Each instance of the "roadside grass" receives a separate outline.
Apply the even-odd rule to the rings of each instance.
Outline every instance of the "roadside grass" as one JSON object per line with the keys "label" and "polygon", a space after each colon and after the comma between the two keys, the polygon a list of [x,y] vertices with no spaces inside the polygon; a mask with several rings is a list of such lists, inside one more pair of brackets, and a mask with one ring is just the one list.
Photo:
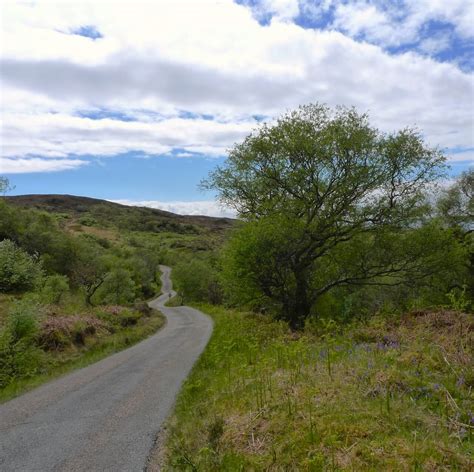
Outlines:
{"label": "roadside grass", "polygon": [[381,317],[343,327],[328,323],[300,335],[291,334],[284,325],[262,316],[202,304],[195,306],[213,317],[215,324],[211,340],[180,393],[174,414],[170,420],[164,454],[165,470],[221,471],[294,470],[316,471],[331,470],[473,470],[474,444],[474,324],[473,315],[445,311],[412,313],[403,316]]}
{"label": "roadside grass", "polygon": [[[35,348],[35,362],[37,368],[24,376],[15,378],[0,390],[0,402],[6,401],[53,379],[79,368],[84,367],[135,344],[153,334],[165,324],[165,317],[158,310],[151,310],[147,316],[141,316],[136,312],[127,309],[127,319],[124,315],[118,323],[103,324],[109,329],[97,329],[94,333],[90,333],[90,327],[84,324],[84,320],[78,316],[78,324],[83,330],[78,333],[77,329],[71,335],[71,339],[65,339],[66,335],[54,326],[54,331],[50,330],[49,340],[54,339],[65,343],[63,347],[51,348],[46,349],[43,344],[43,349]],[[98,321],[105,320],[106,312],[102,315],[96,310],[95,316]],[[65,317],[59,319],[53,315],[50,319],[54,323],[58,321],[64,322]],[[68,308],[66,311],[70,311],[71,307],[67,304]],[[103,310],[107,308],[101,307],[97,310]],[[4,365],[0,361],[0,366]]]}

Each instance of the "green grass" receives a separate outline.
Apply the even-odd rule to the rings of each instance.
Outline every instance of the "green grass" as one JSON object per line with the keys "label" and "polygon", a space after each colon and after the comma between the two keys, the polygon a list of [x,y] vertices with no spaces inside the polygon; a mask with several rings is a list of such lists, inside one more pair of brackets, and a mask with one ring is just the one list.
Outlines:
{"label": "green grass", "polygon": [[473,367],[474,316],[450,312],[413,314],[394,318],[375,318],[364,324],[359,322],[344,328],[328,324],[312,333],[297,335],[288,332],[284,325],[260,316],[203,305],[197,307],[213,316],[215,327],[211,341],[186,382],[178,398],[175,412],[169,423],[167,443],[165,447],[165,470],[234,471],[270,470],[307,471],[336,470],[472,470],[474,449],[474,377]]}
{"label": "green grass", "polygon": [[165,324],[165,317],[158,311],[154,309],[152,315],[148,317],[142,317],[136,325],[127,327],[110,334],[87,338],[84,346],[70,348],[63,352],[46,352],[42,355],[40,372],[30,377],[15,380],[3,389],[0,389],[0,402],[6,401],[38,386],[48,381],[70,372],[75,369],[84,367],[100,360],[110,355],[133,345],[153,334]]}

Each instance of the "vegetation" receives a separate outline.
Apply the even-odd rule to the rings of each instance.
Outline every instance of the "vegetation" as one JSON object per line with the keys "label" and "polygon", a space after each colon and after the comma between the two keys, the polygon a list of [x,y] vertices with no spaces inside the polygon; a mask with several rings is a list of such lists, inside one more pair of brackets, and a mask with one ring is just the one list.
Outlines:
{"label": "vegetation", "polygon": [[[0,203],[0,399],[4,400],[61,373],[96,360],[142,339],[155,331],[164,323],[160,313],[151,311],[144,301],[160,291],[159,263],[181,261],[185,256],[206,251],[222,238],[226,229],[232,225],[230,220],[201,217],[183,217],[151,209],[127,207],[108,202],[80,197],[39,195],[1,198]],[[0,193],[5,193],[11,188],[8,180],[3,177],[0,181]]]}
{"label": "vegetation", "polygon": [[176,409],[168,428],[168,438],[165,454],[166,470],[309,470],[470,470],[474,465],[474,402],[472,397],[474,353],[474,321],[472,316],[448,310],[411,312],[402,316],[379,316],[342,325],[332,321],[318,322],[297,335],[288,331],[284,324],[260,315],[235,311],[209,305],[197,305],[212,316],[216,325],[211,341],[186,382],[178,399]]}
{"label": "vegetation", "polygon": [[354,109],[339,108],[334,113],[324,105],[307,105],[280,118],[275,125],[265,125],[231,150],[226,164],[213,172],[204,186],[218,190],[222,201],[235,207],[246,222],[228,249],[225,265],[227,280],[240,286],[239,296],[247,295],[296,329],[301,328],[314,306],[322,296],[341,287],[372,285],[385,286],[416,283],[439,271],[451,258],[441,257],[440,249],[450,254],[456,252],[451,235],[433,221],[426,223],[430,208],[427,204],[425,189],[442,175],[444,158],[439,151],[426,146],[418,132],[408,129],[386,135],[370,126],[367,116],[358,114]]}
{"label": "vegetation", "polygon": [[[60,307],[53,305],[42,306],[29,299],[10,303],[9,315],[3,319],[3,326],[0,325],[0,401],[5,401],[62,374],[97,361],[106,356],[128,347],[154,333],[163,325],[164,319],[161,314],[148,308],[146,304],[139,304],[130,307],[114,306],[100,306],[91,311],[71,311],[77,301],[70,297],[64,302],[70,304],[68,309],[66,304]],[[4,299],[2,305],[6,304]]]}
{"label": "vegetation", "polygon": [[[214,318],[215,328],[211,341],[183,388],[169,426],[163,461],[169,470],[469,470],[473,468],[474,440],[474,319],[472,314],[474,287],[473,193],[474,171],[466,172],[448,189],[435,191],[434,182],[443,173],[443,158],[437,150],[428,148],[417,133],[408,129],[387,137],[368,125],[367,118],[345,108],[332,114],[326,107],[310,106],[289,114],[272,126],[266,125],[231,150],[228,163],[215,171],[204,185],[218,190],[224,203],[233,204],[242,217],[219,252],[192,258],[181,257],[173,276],[180,293]],[[221,294],[217,302],[210,299],[213,292]]]}

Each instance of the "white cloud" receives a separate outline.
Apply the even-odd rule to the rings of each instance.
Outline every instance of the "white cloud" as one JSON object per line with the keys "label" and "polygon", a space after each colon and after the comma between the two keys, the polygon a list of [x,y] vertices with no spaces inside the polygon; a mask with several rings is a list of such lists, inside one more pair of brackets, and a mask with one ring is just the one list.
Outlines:
{"label": "white cloud", "polygon": [[[455,23],[457,32],[467,35],[468,2],[409,2],[403,18],[393,10],[382,9],[378,3],[326,1],[317,3],[288,0],[262,3],[274,16],[270,24],[263,26],[256,21],[249,9],[230,0],[175,1],[159,0],[152,2],[8,2],[3,6],[2,91],[2,155],[11,159],[69,157],[71,162],[84,155],[111,156],[129,151],[141,151],[148,155],[194,153],[217,156],[256,127],[255,115],[273,116],[304,103],[319,101],[334,105],[354,105],[361,111],[369,110],[373,123],[386,131],[417,124],[431,144],[443,147],[464,149],[474,147],[472,109],[474,97],[472,76],[451,64],[442,64],[414,53],[392,56],[379,47],[351,39],[348,35],[364,34],[381,42],[405,41],[418,32],[427,18],[445,18]],[[346,22],[347,33],[303,29],[291,21],[301,11],[327,10],[332,4]],[[83,25],[93,25],[104,37],[95,40],[67,33]],[[84,116],[84,112],[97,112],[103,110],[113,112],[109,118],[94,120]],[[124,114],[136,121],[113,120],[113,113]],[[426,51],[445,46],[431,42],[424,45]],[[187,120],[182,117],[182,111],[191,112]]]}
{"label": "white cloud", "polygon": [[448,162],[470,162],[474,165],[474,149],[470,149],[464,151],[447,153],[447,156]]}
{"label": "white cloud", "polygon": [[420,42],[418,47],[421,51],[426,53],[430,55],[436,54],[445,50],[449,49],[451,42],[451,34],[440,34],[435,36],[424,39]]}
{"label": "white cloud", "polygon": [[86,165],[87,161],[76,159],[48,159],[38,158],[22,159],[24,158],[15,159],[0,157],[0,174],[13,174],[24,173],[53,172],[65,170],[71,170]]}
{"label": "white cloud", "polygon": [[3,155],[9,157],[34,155],[48,157],[64,157],[74,155],[111,156],[132,151],[140,151],[152,155],[168,153],[176,147],[189,151],[213,156],[224,155],[226,146],[242,139],[254,127],[254,122],[232,123],[222,123],[211,120],[170,118],[154,122],[120,121],[106,118],[98,120],[73,116],[61,113],[47,113],[31,114],[6,112],[3,130]]}
{"label": "white cloud", "polygon": [[236,217],[236,212],[230,208],[224,207],[217,202],[212,200],[196,201],[172,201],[168,202],[154,201],[134,201],[126,199],[120,199],[118,200],[111,200],[113,202],[131,206],[140,206],[153,208],[167,211],[178,214],[187,215],[198,215],[234,218]]}
{"label": "white cloud", "polygon": [[425,32],[430,21],[436,21],[450,24],[456,33],[462,38],[472,38],[474,34],[472,26],[474,19],[474,2],[462,0],[402,0],[398,2],[387,2],[383,0],[360,0],[352,2],[345,2],[338,0],[333,0],[334,12],[334,18],[333,27],[345,32],[354,37],[362,35],[365,40],[386,46],[397,46],[410,43],[417,43]]}

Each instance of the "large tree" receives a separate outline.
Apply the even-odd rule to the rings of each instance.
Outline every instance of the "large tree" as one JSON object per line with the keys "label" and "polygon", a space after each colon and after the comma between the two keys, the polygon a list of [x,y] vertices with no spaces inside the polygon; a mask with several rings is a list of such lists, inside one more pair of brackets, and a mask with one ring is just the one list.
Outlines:
{"label": "large tree", "polygon": [[[277,305],[280,316],[296,328],[301,326],[318,296],[331,288],[346,284],[381,283],[399,283],[403,273],[422,275],[416,262],[424,247],[417,238],[408,249],[405,233],[420,226],[426,207],[423,195],[427,185],[438,179],[443,171],[444,157],[440,151],[425,144],[419,132],[406,128],[391,134],[383,133],[370,125],[367,115],[358,113],[352,108],[331,109],[324,105],[312,104],[300,108],[283,116],[274,123],[264,125],[230,150],[226,163],[215,170],[203,184],[204,188],[217,190],[223,203],[235,208],[248,225],[234,239],[229,252],[238,264],[242,281],[251,280],[254,288],[259,294]],[[388,260],[390,250],[398,255]],[[399,246],[405,240],[406,252]]]}

